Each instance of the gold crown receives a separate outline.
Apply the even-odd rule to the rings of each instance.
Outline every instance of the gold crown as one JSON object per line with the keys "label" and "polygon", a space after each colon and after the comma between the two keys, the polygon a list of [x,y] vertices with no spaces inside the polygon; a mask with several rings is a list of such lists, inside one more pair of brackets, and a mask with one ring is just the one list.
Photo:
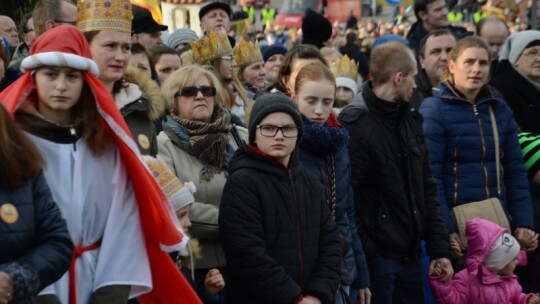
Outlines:
{"label": "gold crown", "polygon": [[345,54],[341,59],[338,59],[331,63],[330,64],[330,69],[332,73],[333,73],[335,77],[345,77],[353,79],[355,81],[357,80],[358,72],[358,65],[355,61],[351,59]]}
{"label": "gold crown", "polygon": [[198,64],[208,64],[211,60],[219,58],[223,56],[232,54],[232,50],[233,51],[227,36],[225,33],[217,31],[211,31],[203,37],[198,41],[190,42],[193,52],[193,56],[195,60]]}
{"label": "gold crown", "polygon": [[239,44],[234,47],[233,51],[233,55],[236,62],[240,67],[245,67],[253,63],[263,61],[262,53],[258,45],[252,41],[248,42],[243,39],[241,39]]}
{"label": "gold crown", "polygon": [[78,15],[77,16],[77,25],[81,32],[98,31],[107,31],[131,33],[132,6],[130,0],[77,0]]}

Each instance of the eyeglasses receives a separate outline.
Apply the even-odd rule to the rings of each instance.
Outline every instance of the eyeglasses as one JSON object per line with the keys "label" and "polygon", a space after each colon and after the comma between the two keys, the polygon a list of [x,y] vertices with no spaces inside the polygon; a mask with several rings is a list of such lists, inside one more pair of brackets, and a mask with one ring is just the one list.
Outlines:
{"label": "eyeglasses", "polygon": [[220,57],[224,60],[228,61],[232,61],[234,59],[232,55],[229,55],[225,56]]}
{"label": "eyeglasses", "polygon": [[192,97],[198,96],[197,95],[199,91],[200,91],[204,97],[211,97],[215,96],[217,92],[215,87],[211,86],[203,86],[199,87],[185,87],[183,88],[175,94],[175,96]]}
{"label": "eyeglasses", "polygon": [[53,20],[55,23],[60,24],[69,24],[75,26],[77,25],[77,22],[75,21],[71,21],[57,20]]}
{"label": "eyeglasses", "polygon": [[540,50],[537,48],[533,48],[535,49],[531,49],[528,51],[523,53],[524,56],[530,57],[537,58],[540,53]]}
{"label": "eyeglasses", "polygon": [[298,136],[298,129],[297,127],[289,126],[285,126],[279,127],[272,125],[259,125],[255,126],[260,130],[261,135],[267,137],[276,137],[278,130],[279,132],[280,130],[284,137],[289,138],[294,138]]}

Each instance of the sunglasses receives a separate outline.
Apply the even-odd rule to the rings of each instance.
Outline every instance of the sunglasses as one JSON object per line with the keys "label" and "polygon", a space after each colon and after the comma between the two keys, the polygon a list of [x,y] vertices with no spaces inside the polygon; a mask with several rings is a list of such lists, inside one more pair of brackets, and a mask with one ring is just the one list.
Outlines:
{"label": "sunglasses", "polygon": [[204,97],[211,97],[215,96],[217,92],[215,87],[211,86],[203,86],[199,87],[185,87],[183,88],[175,94],[175,96],[192,97],[198,96],[197,95],[199,91],[200,91]]}

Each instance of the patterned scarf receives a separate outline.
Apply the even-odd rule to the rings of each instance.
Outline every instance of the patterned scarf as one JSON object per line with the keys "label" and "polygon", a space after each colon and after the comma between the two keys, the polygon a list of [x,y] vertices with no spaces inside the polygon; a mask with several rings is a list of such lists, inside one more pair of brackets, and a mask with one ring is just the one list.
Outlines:
{"label": "patterned scarf", "polygon": [[339,125],[335,116],[332,112],[325,125],[320,125],[312,122],[302,116],[304,124],[304,131],[303,138],[300,144],[300,147],[316,155],[324,156],[332,154],[347,146],[349,138],[348,131],[343,127]]}
{"label": "patterned scarf", "polygon": [[[230,146],[228,146],[230,126],[230,114],[227,110],[219,109],[212,117],[210,123],[184,119],[172,114],[164,122],[163,126],[164,130],[169,136],[180,148],[199,159],[203,165],[200,175],[201,181],[209,181],[215,174],[220,172],[227,168],[234,149]],[[173,140],[176,136],[177,140]]]}

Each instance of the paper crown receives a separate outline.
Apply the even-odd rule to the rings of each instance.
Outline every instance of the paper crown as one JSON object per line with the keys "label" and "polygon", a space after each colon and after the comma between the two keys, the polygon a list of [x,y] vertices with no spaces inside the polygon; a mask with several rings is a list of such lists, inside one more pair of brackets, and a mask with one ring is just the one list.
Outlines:
{"label": "paper crown", "polygon": [[230,43],[226,34],[222,32],[216,31],[211,31],[199,40],[198,41],[190,42],[193,52],[193,56],[195,60],[198,64],[208,64],[211,60],[219,58],[226,55],[231,55],[233,51]]}
{"label": "paper crown", "polygon": [[81,32],[98,31],[107,31],[131,33],[132,6],[130,0],[77,0],[77,7],[78,11],[77,20],[77,25]]}
{"label": "paper crown", "polygon": [[248,42],[243,39],[241,39],[239,44],[234,47],[233,52],[233,56],[237,64],[241,67],[245,67],[253,63],[263,61],[263,57],[260,48],[257,44],[252,41]]}
{"label": "paper crown", "polygon": [[341,59],[338,59],[331,63],[330,64],[330,69],[332,73],[333,73],[335,77],[345,77],[353,79],[355,81],[357,80],[358,72],[358,65],[355,61],[351,59],[345,54]]}

